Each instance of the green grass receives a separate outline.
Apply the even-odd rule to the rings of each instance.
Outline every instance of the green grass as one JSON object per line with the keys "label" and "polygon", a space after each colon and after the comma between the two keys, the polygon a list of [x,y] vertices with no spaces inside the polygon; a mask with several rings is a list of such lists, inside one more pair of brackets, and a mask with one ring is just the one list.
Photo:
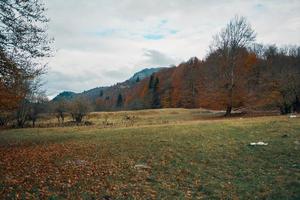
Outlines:
{"label": "green grass", "polygon": [[[212,120],[195,120],[192,113],[198,111],[164,110],[158,110],[161,119],[168,118],[168,123],[149,123],[142,121],[131,127],[104,128],[100,126],[33,129],[22,129],[0,131],[0,196],[9,199],[26,197],[33,199],[72,199],[76,198],[89,199],[233,199],[300,199],[300,118],[290,119],[286,117],[260,117],[256,118]],[[133,113],[141,118],[151,118],[157,114],[151,111],[143,113]],[[249,146],[249,142],[266,141],[269,146]],[[135,164],[146,164],[151,169],[134,169]],[[117,117],[121,113],[114,113]]]}

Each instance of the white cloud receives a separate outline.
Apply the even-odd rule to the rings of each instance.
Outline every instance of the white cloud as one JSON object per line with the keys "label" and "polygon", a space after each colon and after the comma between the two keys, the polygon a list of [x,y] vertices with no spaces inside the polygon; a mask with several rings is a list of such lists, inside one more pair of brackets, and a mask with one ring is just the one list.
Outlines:
{"label": "white cloud", "polygon": [[146,67],[157,66],[165,66],[176,64],[193,56],[204,58],[213,34],[217,33],[235,14],[246,16],[257,33],[257,41],[266,43],[287,44],[300,44],[300,13],[300,1],[285,1],[276,0],[272,1],[240,1],[234,0],[230,1],[202,0],[121,0],[91,0],[87,1],[77,0],[44,0],[48,10],[48,15],[51,20],[49,27],[49,34],[55,38],[54,48],[58,50],[53,58],[49,59],[49,73],[46,79],[47,83],[45,86],[50,96],[64,90],[70,90],[78,92],[99,86],[110,85],[128,78],[136,71]]}
{"label": "white cloud", "polygon": [[176,59],[171,57],[166,54],[163,53],[156,50],[145,50],[144,55],[144,56],[146,59],[142,61],[144,62],[151,66],[162,67],[169,66],[170,64],[177,63]]}

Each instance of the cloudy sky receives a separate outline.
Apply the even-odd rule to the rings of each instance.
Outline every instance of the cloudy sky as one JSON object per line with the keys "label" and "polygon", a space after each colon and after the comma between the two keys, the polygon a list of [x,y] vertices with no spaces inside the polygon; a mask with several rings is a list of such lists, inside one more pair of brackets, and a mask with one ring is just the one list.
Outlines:
{"label": "cloudy sky", "polygon": [[234,15],[243,15],[247,18],[257,33],[257,42],[282,45],[289,44],[300,44],[300,1],[296,0],[236,1],[226,0],[222,1],[212,0],[43,0],[48,9],[47,14],[50,19],[49,28],[49,35],[55,39],[53,46],[55,51],[53,57],[47,60],[48,64],[48,73],[44,79],[48,96],[52,97],[62,91],[72,91],[79,92],[99,86],[108,86],[126,80],[136,72],[147,67],[169,66],[173,64],[177,64],[194,56],[203,58],[206,54],[213,35],[220,31]]}

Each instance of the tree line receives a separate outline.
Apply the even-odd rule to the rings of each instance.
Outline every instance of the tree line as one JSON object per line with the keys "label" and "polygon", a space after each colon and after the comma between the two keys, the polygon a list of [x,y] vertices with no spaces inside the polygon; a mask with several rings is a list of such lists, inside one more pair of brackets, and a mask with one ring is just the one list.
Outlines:
{"label": "tree line", "polygon": [[[130,109],[138,108],[175,107],[195,108],[199,107],[224,110],[226,111],[226,116],[230,116],[233,110],[249,111],[258,110],[267,110],[278,111],[283,114],[299,111],[300,107],[299,96],[300,98],[300,46],[292,46],[278,47],[275,45],[266,45],[255,43],[256,34],[247,20],[243,17],[235,16],[220,33],[214,36],[209,52],[203,60],[192,58],[189,61],[179,64],[179,66],[166,69],[154,74],[150,78],[141,81],[141,83],[126,91],[125,100],[125,108]],[[155,104],[151,100],[154,90],[147,86],[153,79],[157,79],[159,83],[155,90]]]}
{"label": "tree line", "polygon": [[299,46],[292,45],[279,47],[275,45],[267,45],[256,43],[256,34],[245,17],[235,16],[220,32],[213,37],[213,41],[209,48],[209,52],[204,59],[200,60],[194,57],[187,61],[175,66],[161,70],[153,74],[148,78],[140,80],[132,86],[121,89],[113,86],[111,90],[101,91],[101,95],[91,98],[92,104],[97,111],[106,110],[162,108],[175,108],[179,107],[190,108],[197,108],[199,107],[211,109],[222,110],[226,111],[226,116],[230,116],[233,111],[237,110],[245,112],[260,111],[270,111],[279,112],[283,114],[299,111],[300,61],[300,50]]}

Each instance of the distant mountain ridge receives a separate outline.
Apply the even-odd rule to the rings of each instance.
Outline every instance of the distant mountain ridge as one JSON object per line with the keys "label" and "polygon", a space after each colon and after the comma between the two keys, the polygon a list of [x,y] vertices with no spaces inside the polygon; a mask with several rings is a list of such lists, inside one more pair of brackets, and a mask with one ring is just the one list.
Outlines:
{"label": "distant mountain ridge", "polygon": [[69,91],[64,91],[62,92],[52,99],[52,101],[58,101],[63,99],[68,100],[70,100],[74,98],[77,94],[73,92]]}
{"label": "distant mountain ridge", "polygon": [[154,73],[158,72],[163,69],[165,69],[165,67],[156,67],[158,68],[152,67],[154,68],[146,68],[142,70],[135,73],[132,77],[127,80],[123,82],[121,82],[111,86],[101,87],[97,87],[80,93],[76,93],[71,91],[64,91],[60,93],[55,97],[51,100],[54,101],[67,100],[71,100],[75,97],[79,96],[83,96],[93,100],[98,97],[101,97],[105,95],[103,94],[117,95],[116,93],[123,89],[132,87],[133,86],[140,81],[151,76]]}
{"label": "distant mountain ridge", "polygon": [[54,100],[64,99],[71,100],[76,97],[81,96],[87,99],[92,106],[94,111],[128,110],[155,108],[165,108],[174,107],[193,108],[200,107],[201,91],[201,70],[203,66],[203,62],[196,57],[191,57],[191,58],[179,64],[178,66],[157,68],[146,68],[136,73],[127,80],[108,87],[97,87],[80,93],[64,92],[58,95]]}

